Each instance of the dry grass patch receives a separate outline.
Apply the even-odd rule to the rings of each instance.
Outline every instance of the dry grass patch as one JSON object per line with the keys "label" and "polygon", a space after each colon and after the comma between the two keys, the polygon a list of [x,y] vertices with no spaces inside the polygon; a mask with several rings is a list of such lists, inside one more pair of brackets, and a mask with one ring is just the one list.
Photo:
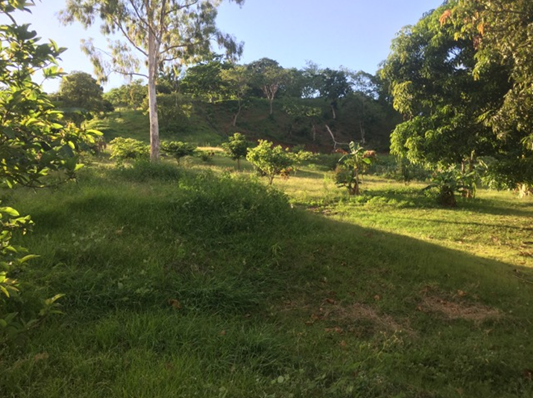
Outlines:
{"label": "dry grass patch", "polygon": [[393,332],[405,332],[410,335],[414,333],[409,326],[399,323],[392,317],[390,315],[378,313],[375,309],[368,305],[357,303],[350,304],[352,305],[344,306],[337,304],[331,305],[323,309],[324,318],[333,321],[340,322],[344,324],[352,324],[356,325],[362,321],[366,321],[372,324],[374,330],[382,332],[386,331]]}
{"label": "dry grass patch", "polygon": [[420,311],[424,312],[439,313],[445,318],[451,320],[455,320],[459,319],[472,321],[478,324],[490,319],[500,319],[503,315],[500,310],[476,303],[461,302],[460,299],[446,299],[435,293],[430,294],[424,294],[420,304],[417,308]]}
{"label": "dry grass patch", "polygon": [[341,334],[346,332],[360,334],[362,327],[366,330],[366,334],[371,334],[387,332],[395,333],[398,332],[403,332],[414,337],[415,333],[411,328],[408,321],[399,322],[389,315],[380,313],[370,305],[358,303],[354,303],[347,305],[343,305],[331,298],[327,298],[321,305],[317,306],[294,301],[286,302],[282,311],[302,311],[309,314],[309,318],[305,323],[308,325],[312,325],[318,322],[325,322],[325,331],[329,333],[334,333]]}

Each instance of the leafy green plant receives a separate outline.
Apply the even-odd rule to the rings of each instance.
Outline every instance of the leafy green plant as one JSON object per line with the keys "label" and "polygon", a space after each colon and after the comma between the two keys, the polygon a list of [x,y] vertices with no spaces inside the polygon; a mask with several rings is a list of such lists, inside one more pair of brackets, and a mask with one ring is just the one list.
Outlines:
{"label": "leafy green plant", "polygon": [[194,156],[197,147],[187,143],[178,141],[165,141],[161,143],[161,149],[166,153],[170,155],[180,164],[180,160],[184,157],[189,156]]}
{"label": "leafy green plant", "polygon": [[376,154],[375,151],[367,150],[352,141],[349,145],[349,152],[340,158],[334,174],[335,183],[340,187],[346,187],[350,195],[358,195],[361,193],[360,186],[360,176],[365,170],[366,166],[370,166],[376,158]]}
{"label": "leafy green plant", "polygon": [[111,159],[115,159],[118,166],[122,166],[125,160],[139,160],[148,159],[150,151],[149,146],[138,140],[130,138],[117,137],[110,142],[110,144],[112,147]]}
{"label": "leafy green plant", "polygon": [[7,300],[19,296],[19,282],[11,276],[14,272],[18,270],[29,260],[35,257],[34,255],[28,255],[21,257],[27,250],[21,247],[13,245],[11,241],[15,231],[20,231],[25,234],[29,227],[33,224],[29,216],[20,216],[18,211],[10,207],[0,207],[0,221],[2,229],[0,234],[0,307],[4,310],[0,316],[0,336],[4,334],[9,334],[21,329],[20,323],[16,321],[17,312],[10,312],[6,311],[8,304]]}
{"label": "leafy green plant", "polygon": [[246,137],[242,134],[238,133],[234,133],[234,135],[229,137],[228,142],[222,144],[223,148],[230,158],[237,161],[237,167],[240,171],[240,159],[247,156],[247,151],[249,147],[249,143],[246,141]]}
{"label": "leafy green plant", "polygon": [[296,175],[297,169],[296,165],[297,166],[299,166],[306,162],[314,160],[316,155],[313,153],[309,151],[307,151],[301,147],[297,146],[297,147],[292,148],[292,151],[288,153],[291,159],[292,159],[295,166],[293,170]]}
{"label": "leafy green plant", "polygon": [[463,172],[463,173],[454,167],[450,167],[449,169],[436,171],[432,176],[432,183],[423,189],[426,191],[436,190],[436,198],[439,204],[449,207],[456,207],[457,205],[455,195],[456,192],[460,193],[463,197],[469,198],[473,198],[476,192],[476,185],[479,179],[477,171]]}
{"label": "leafy green plant", "polygon": [[288,168],[292,166],[293,162],[287,150],[284,150],[280,145],[273,147],[272,143],[265,140],[260,140],[258,146],[248,150],[246,159],[256,167],[259,171],[267,176],[269,180],[269,185],[271,185],[275,176],[286,172]]}
{"label": "leafy green plant", "polygon": [[215,154],[213,151],[200,150],[196,152],[198,156],[203,162],[208,163],[212,161]]}
{"label": "leafy green plant", "polygon": [[[49,44],[38,44],[37,32],[30,30],[29,25],[18,25],[11,14],[16,10],[28,11],[27,6],[34,2],[23,0],[0,0],[0,13],[9,18],[12,24],[0,26],[0,84],[3,88],[0,92],[0,159],[2,165],[0,172],[0,186],[11,188],[18,184],[29,187],[42,187],[53,184],[47,176],[53,173],[55,177],[54,185],[75,177],[75,171],[80,168],[79,159],[80,152],[86,147],[95,144],[95,137],[102,134],[92,130],[84,131],[69,123],[64,123],[62,113],[55,109],[50,99],[33,80],[37,71],[41,71],[46,79],[59,77],[61,72],[57,65],[56,59],[64,50],[51,41]],[[21,295],[20,286],[15,276],[26,262],[37,256],[31,255],[22,256],[27,250],[11,243],[14,231],[26,232],[32,223],[29,216],[20,216],[19,212],[11,207],[0,207],[0,326],[3,331],[16,331],[38,321],[34,320],[24,320],[17,311],[10,311],[14,296],[18,298],[18,303],[24,307],[25,302]],[[45,300],[40,316],[50,313],[46,309],[54,305],[55,298]]]}

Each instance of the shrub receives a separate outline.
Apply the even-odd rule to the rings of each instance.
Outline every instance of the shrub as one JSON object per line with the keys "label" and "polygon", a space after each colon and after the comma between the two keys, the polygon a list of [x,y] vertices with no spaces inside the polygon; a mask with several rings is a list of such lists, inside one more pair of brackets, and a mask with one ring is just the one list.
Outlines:
{"label": "shrub", "polygon": [[222,146],[225,151],[232,159],[237,161],[237,165],[238,171],[240,168],[240,159],[245,157],[249,148],[249,144],[246,140],[245,136],[239,133],[234,133],[234,135],[229,138],[228,142],[222,144]]}
{"label": "shrub", "polygon": [[269,181],[269,185],[271,185],[275,176],[287,171],[287,168],[292,166],[293,162],[287,151],[280,146],[273,147],[272,143],[261,139],[258,146],[248,150],[246,158],[252,164],[262,173],[268,177]]}
{"label": "shrub", "polygon": [[161,143],[161,149],[165,152],[170,155],[180,164],[180,160],[184,157],[189,156],[194,156],[197,147],[187,143],[178,141],[167,141]]}
{"label": "shrub", "polygon": [[138,140],[130,138],[117,137],[110,142],[110,145],[112,145],[112,149],[111,158],[116,160],[117,165],[121,166],[125,160],[140,160],[149,158],[150,150],[149,146]]}
{"label": "shrub", "polygon": [[334,174],[335,183],[340,187],[346,187],[348,190],[350,195],[360,195],[360,186],[359,175],[365,171],[367,166],[371,165],[376,158],[376,154],[375,151],[369,150],[365,150],[358,144],[352,142],[349,144],[350,152],[344,155],[340,158]]}

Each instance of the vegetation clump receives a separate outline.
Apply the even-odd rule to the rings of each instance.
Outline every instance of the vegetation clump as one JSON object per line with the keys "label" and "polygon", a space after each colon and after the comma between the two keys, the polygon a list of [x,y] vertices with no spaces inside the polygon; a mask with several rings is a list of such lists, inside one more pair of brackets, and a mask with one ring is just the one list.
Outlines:
{"label": "vegetation clump", "polygon": [[131,138],[116,137],[109,143],[112,149],[110,158],[115,159],[117,166],[122,166],[126,160],[143,160],[148,158],[150,151],[150,147],[141,141]]}
{"label": "vegetation clump", "polygon": [[247,160],[256,167],[258,171],[259,171],[267,177],[269,181],[269,185],[272,185],[275,176],[285,174],[283,175],[288,175],[288,169],[292,166],[293,162],[287,150],[283,149],[280,145],[273,146],[272,142],[264,140],[260,140],[257,146],[248,150],[246,157]]}

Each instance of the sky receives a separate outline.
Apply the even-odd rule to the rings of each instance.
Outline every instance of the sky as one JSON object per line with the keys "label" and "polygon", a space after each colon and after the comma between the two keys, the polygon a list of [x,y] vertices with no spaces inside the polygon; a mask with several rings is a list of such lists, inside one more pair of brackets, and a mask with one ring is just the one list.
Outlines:
{"label": "sky", "polygon": [[[438,7],[444,0],[246,0],[242,7],[225,0],[218,10],[217,25],[221,31],[231,34],[244,43],[244,53],[238,63],[248,63],[264,57],[276,60],[285,68],[303,68],[309,60],[324,68],[338,69],[342,66],[355,71],[361,70],[373,74],[377,71],[379,63],[387,58],[392,40],[403,26],[415,24],[425,12]],[[105,48],[106,43],[97,26],[85,31],[79,23],[65,26],[60,23],[57,14],[64,6],[64,0],[38,0],[30,13],[16,13],[15,17],[18,23],[30,23],[44,41],[51,39],[68,50],[61,57],[60,66],[68,73],[75,71],[94,72],[87,56],[80,49],[80,39],[93,38],[98,47]],[[124,76],[112,76],[104,87],[105,91],[125,83]],[[49,92],[57,91],[60,83],[56,80],[44,83],[44,89]],[[8,19],[1,17],[0,22],[5,23]]]}

